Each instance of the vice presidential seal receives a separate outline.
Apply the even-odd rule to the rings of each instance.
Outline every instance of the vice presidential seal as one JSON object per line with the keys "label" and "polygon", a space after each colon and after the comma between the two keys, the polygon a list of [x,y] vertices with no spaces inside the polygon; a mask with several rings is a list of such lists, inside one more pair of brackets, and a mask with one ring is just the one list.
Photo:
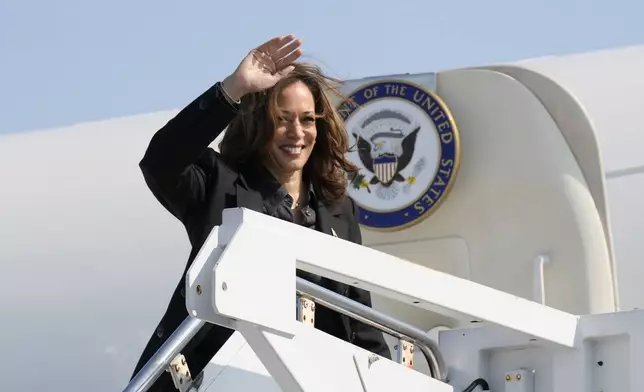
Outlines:
{"label": "vice presidential seal", "polygon": [[345,123],[350,145],[355,147],[347,157],[360,168],[359,172],[349,177],[349,194],[357,203],[360,211],[359,222],[365,226],[376,229],[399,229],[419,222],[433,212],[450,191],[459,165],[460,149],[458,130],[449,110],[438,96],[412,83],[401,81],[378,81],[363,86],[349,95],[349,99],[341,103],[337,110]]}

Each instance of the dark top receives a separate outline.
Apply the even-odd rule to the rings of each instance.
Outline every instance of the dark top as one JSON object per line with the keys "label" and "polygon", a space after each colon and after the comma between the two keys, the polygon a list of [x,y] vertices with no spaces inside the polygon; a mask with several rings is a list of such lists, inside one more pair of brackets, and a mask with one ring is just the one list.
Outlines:
{"label": "dark top", "polygon": [[[357,205],[348,197],[334,204],[323,200],[310,188],[308,202],[302,210],[303,214],[293,216],[290,211],[292,200],[263,166],[246,164],[235,170],[226,164],[218,153],[208,147],[235,117],[238,107],[226,99],[218,82],[181,111],[154,135],[140,164],[146,183],[158,201],[184,225],[193,248],[165,313],[141,356],[134,373],[138,371],[188,315],[185,303],[185,274],[212,229],[222,223],[223,209],[241,207],[263,212],[281,219],[302,224],[324,233],[360,244],[361,234],[357,218]],[[387,358],[391,356],[382,334],[373,328],[318,305],[316,309],[316,328]],[[208,323],[182,351],[193,374],[198,374],[234,331],[221,326]],[[350,298],[367,306],[371,306],[370,294],[362,289],[298,270],[297,275]],[[168,373],[164,374],[150,391],[171,391],[174,387]]]}
{"label": "dark top", "polygon": [[289,222],[296,223],[309,228],[315,229],[316,217],[314,206],[316,200],[315,193],[312,186],[308,186],[308,192],[305,203],[293,213],[292,206],[294,202],[293,198],[289,195],[285,189],[263,165],[254,163],[252,173],[248,179],[249,184],[260,193],[263,199],[263,213]]}

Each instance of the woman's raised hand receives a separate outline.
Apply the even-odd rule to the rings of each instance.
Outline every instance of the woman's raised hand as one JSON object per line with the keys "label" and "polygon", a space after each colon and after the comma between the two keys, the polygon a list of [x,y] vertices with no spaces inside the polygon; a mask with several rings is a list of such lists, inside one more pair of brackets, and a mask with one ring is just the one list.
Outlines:
{"label": "woman's raised hand", "polygon": [[276,37],[268,41],[254,49],[244,58],[233,73],[223,81],[224,88],[235,101],[247,94],[264,90],[273,86],[281,79],[294,69],[293,64],[302,54],[300,47],[302,43],[300,39],[295,39],[293,35]]}

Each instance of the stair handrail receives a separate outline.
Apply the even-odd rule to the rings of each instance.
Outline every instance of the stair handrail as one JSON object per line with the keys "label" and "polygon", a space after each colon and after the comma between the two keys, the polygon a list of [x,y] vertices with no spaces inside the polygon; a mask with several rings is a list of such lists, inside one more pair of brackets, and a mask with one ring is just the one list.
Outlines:
{"label": "stair handrail", "polygon": [[132,379],[122,392],[147,392],[170,365],[173,360],[183,349],[207,322],[189,315],[161,346]]}
{"label": "stair handrail", "polygon": [[[408,341],[419,347],[428,362],[431,377],[443,382],[447,382],[447,372],[444,359],[437,344],[427,333],[409,324],[396,319],[344,296],[296,276],[296,290],[297,294],[308,298],[318,304],[371,326],[391,336]],[[128,384],[122,392],[147,392],[168,367],[173,360],[207,322],[189,315],[155,353]]]}
{"label": "stair handrail", "polygon": [[428,362],[431,377],[443,382],[448,382],[447,368],[438,344],[424,331],[407,323],[394,318],[342,295],[301,278],[297,276],[296,285],[296,290],[298,294],[310,299],[318,304],[371,326],[391,336],[408,341],[419,347]]}

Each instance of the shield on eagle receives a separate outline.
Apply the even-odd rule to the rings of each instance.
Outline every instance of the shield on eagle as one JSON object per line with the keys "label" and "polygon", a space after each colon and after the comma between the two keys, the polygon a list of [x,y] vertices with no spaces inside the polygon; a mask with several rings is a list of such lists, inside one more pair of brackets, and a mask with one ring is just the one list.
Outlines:
{"label": "shield on eagle", "polygon": [[386,154],[378,156],[374,161],[373,167],[375,175],[382,184],[389,184],[392,180],[395,174],[397,173],[398,159],[395,155]]}

